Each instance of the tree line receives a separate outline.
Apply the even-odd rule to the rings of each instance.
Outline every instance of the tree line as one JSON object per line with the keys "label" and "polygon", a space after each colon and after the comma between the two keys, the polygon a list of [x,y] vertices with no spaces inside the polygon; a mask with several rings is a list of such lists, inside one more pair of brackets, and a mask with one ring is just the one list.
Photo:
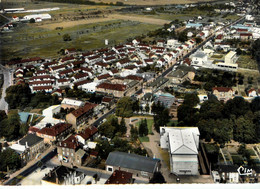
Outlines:
{"label": "tree line", "polygon": [[224,144],[232,139],[241,143],[254,143],[259,142],[260,126],[260,97],[257,97],[250,103],[246,101],[241,97],[236,97],[229,100],[225,103],[219,101],[214,97],[210,98],[209,100],[202,103],[200,109],[196,108],[199,102],[199,99],[197,95],[193,93],[194,94],[186,94],[184,100],[183,104],[178,107],[178,126],[196,126],[200,129],[201,138],[205,139],[206,141],[210,141],[212,139],[216,142],[220,144]]}

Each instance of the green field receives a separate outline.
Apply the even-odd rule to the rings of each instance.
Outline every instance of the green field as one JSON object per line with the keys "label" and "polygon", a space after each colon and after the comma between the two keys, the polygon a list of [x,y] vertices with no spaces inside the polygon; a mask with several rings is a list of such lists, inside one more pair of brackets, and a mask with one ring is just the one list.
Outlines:
{"label": "green field", "polygon": [[[114,20],[110,21],[90,24],[83,25],[79,25],[75,27],[67,28],[62,29],[64,30],[50,30],[42,28],[36,27],[32,24],[24,24],[20,27],[17,27],[15,32],[9,33],[4,33],[0,38],[5,44],[2,48],[2,59],[8,60],[12,58],[18,57],[22,57],[24,58],[38,56],[45,58],[58,56],[57,52],[61,49],[69,48],[73,48],[85,50],[89,50],[104,47],[104,40],[107,39],[109,40],[109,45],[119,44],[125,42],[129,38],[133,38],[136,36],[144,34],[150,31],[158,28],[159,26],[155,25],[136,22],[130,21]],[[62,36],[67,33],[72,37],[72,41],[64,42]]]}
{"label": "green field", "polygon": [[[148,134],[152,134],[153,133],[152,131],[153,123],[154,125],[154,120],[152,119],[147,119],[148,133]],[[141,122],[141,120],[137,122],[136,125],[136,126],[140,127],[139,126]]]}
{"label": "green field", "polygon": [[149,142],[149,137],[145,136],[143,137],[139,137],[140,142]]}

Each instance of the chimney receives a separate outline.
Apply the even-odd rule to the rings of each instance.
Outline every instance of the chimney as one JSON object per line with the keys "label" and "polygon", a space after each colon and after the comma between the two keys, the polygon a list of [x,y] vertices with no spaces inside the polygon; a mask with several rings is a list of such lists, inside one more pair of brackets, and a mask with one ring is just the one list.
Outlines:
{"label": "chimney", "polygon": [[28,146],[28,142],[26,140],[26,145],[25,143],[26,148],[30,148]]}
{"label": "chimney", "polygon": [[59,184],[59,180],[57,176],[56,179],[56,184]]}

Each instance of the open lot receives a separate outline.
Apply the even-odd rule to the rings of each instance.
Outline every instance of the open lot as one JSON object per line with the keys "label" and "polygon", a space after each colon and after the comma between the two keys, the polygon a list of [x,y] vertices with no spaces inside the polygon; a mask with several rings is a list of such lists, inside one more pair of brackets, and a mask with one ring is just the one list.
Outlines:
{"label": "open lot", "polygon": [[239,67],[242,68],[257,70],[258,68],[256,61],[253,59],[248,55],[240,55],[237,61]]}
{"label": "open lot", "polygon": [[189,3],[204,2],[202,1],[207,2],[211,0],[208,0],[177,0],[91,0],[98,3],[102,2],[107,3],[111,3],[111,2],[115,4],[117,2],[121,2],[125,4],[134,5],[158,5],[175,4],[184,4]]}

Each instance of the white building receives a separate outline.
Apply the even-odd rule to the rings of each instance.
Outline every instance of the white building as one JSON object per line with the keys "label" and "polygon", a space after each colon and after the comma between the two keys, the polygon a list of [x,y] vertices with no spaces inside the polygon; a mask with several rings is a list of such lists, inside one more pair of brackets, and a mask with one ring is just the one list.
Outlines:
{"label": "white building", "polygon": [[234,51],[230,51],[225,57],[225,64],[235,64],[235,63],[237,59],[236,52]]}
{"label": "white building", "polygon": [[192,64],[190,65],[195,66],[202,67],[206,65],[210,65],[211,64],[208,60],[207,54],[205,54],[205,53],[201,51],[197,51],[192,58]]}
{"label": "white building", "polygon": [[198,169],[199,164],[198,159],[199,137],[200,133],[197,127],[160,127],[160,142],[161,148],[168,149],[170,157],[171,170],[171,174],[172,173],[179,175],[197,175],[199,174]]}
{"label": "white building", "polygon": [[54,105],[52,106],[51,106],[47,108],[42,111],[42,115],[49,118],[53,118],[53,115],[60,112],[61,108],[61,105]]}
{"label": "white building", "polygon": [[32,18],[36,20],[38,18],[43,19],[41,20],[47,19],[51,19],[52,18],[50,14],[35,14],[33,15],[27,15],[23,17],[24,20],[28,20],[32,19]]}
{"label": "white building", "polygon": [[86,92],[89,92],[94,93],[96,89],[96,86],[100,84],[99,82],[92,82],[90,83],[89,83],[82,85],[82,90]]}

